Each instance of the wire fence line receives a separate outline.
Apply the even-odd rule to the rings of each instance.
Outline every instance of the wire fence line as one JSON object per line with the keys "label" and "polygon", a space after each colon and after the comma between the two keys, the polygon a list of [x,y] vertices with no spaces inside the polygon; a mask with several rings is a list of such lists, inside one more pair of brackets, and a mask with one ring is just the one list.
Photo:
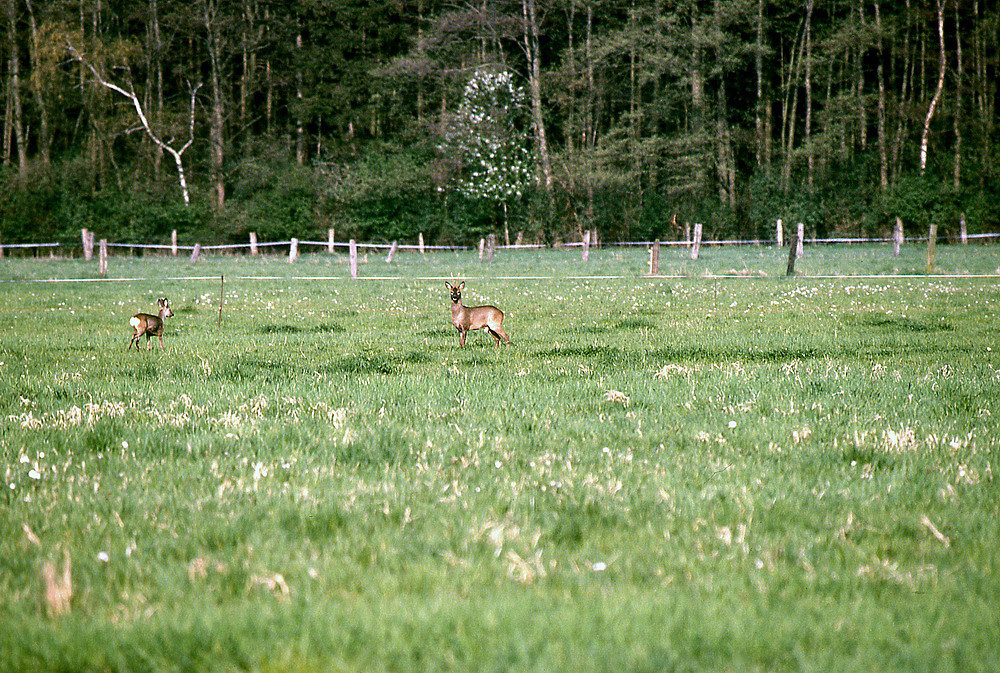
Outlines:
{"label": "wire fence line", "polygon": [[[211,251],[290,247],[294,245],[349,249],[352,243],[339,241],[292,240],[229,244],[165,244],[105,242],[107,248],[164,250],[169,251]],[[690,240],[622,241],[591,243],[583,241],[558,242],[550,245],[543,243],[495,245],[496,250],[588,247],[597,248],[632,247],[650,247],[656,244],[667,247],[691,247],[695,242]],[[355,242],[354,246],[359,249],[430,251],[458,251],[475,250],[477,246],[461,245],[430,245],[391,243],[373,243]],[[894,239],[890,237],[829,237],[825,238],[805,238],[803,244],[840,244],[891,243]],[[772,246],[780,244],[777,239],[704,239],[699,243],[704,246]],[[14,249],[61,248],[74,250],[82,246],[57,242],[39,242],[35,243],[0,243],[0,251]],[[967,239],[985,241],[1000,238],[1000,233],[967,234]],[[928,242],[929,236],[906,236],[901,241],[913,243]],[[939,235],[936,240],[948,240],[953,237]]]}
{"label": "wire fence line", "polygon": [[[655,280],[720,281],[738,280],[749,281],[763,281],[780,279],[784,276],[767,276],[740,274],[705,274],[696,276],[680,274],[644,275],[640,276],[624,274],[576,275],[534,275],[474,276],[465,277],[465,281],[498,281],[563,280],[567,281],[588,280],[634,280],[639,278]],[[105,277],[81,278],[0,279],[0,284],[42,284],[159,282],[163,281],[182,282],[221,282],[223,275],[208,276],[134,277],[109,278]],[[795,277],[800,280],[925,280],[929,281],[948,280],[969,280],[1000,279],[1000,273],[954,274],[853,274],[835,275],[831,274],[799,275]],[[354,280],[392,282],[407,282],[419,281],[436,282],[454,280],[449,276],[369,276],[353,279],[349,276],[235,276],[225,275],[226,282],[247,281],[278,281],[285,282],[350,281]]]}

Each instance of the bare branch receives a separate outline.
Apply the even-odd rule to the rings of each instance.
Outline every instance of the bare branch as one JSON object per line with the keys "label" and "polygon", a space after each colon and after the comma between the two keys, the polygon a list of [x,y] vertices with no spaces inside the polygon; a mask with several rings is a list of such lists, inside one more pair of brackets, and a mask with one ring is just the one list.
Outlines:
{"label": "bare branch", "polygon": [[162,140],[153,130],[143,109],[139,98],[133,90],[127,90],[103,77],[94,65],[90,62],[67,40],[67,49],[74,59],[89,69],[99,84],[124,96],[130,100],[147,135],[154,143],[172,156],[177,167],[179,181],[185,206],[189,205],[190,199],[183,166],[182,155],[192,145],[194,138],[195,108],[196,93],[201,84],[190,87],[190,102],[189,137],[183,146],[178,150]]}

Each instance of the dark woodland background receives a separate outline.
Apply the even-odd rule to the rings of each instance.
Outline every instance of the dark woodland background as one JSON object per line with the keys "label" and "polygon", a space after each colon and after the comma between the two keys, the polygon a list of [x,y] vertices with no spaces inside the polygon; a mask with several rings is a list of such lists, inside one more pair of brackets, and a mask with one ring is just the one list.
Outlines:
{"label": "dark woodland background", "polygon": [[[984,0],[480,0],[443,2],[436,0],[0,0],[0,91],[3,113],[0,164],[0,236],[5,243],[35,241],[79,242],[80,227],[119,242],[161,242],[176,228],[186,240],[242,243],[251,229],[264,240],[324,237],[330,226],[341,240],[412,240],[422,231],[429,243],[468,243],[486,234],[523,231],[526,239],[553,242],[596,228],[605,241],[679,238],[685,222],[704,222],[706,237],[772,237],[774,218],[805,222],[810,236],[887,235],[897,215],[912,229],[936,223],[945,235],[955,234],[963,212],[973,233],[998,229],[998,4]],[[469,80],[481,67],[511,71],[525,93],[520,118],[536,176],[527,192],[502,203],[468,194],[457,188],[468,168],[443,142]],[[101,81],[134,95],[157,139],[181,154],[191,202],[185,205],[175,160],[143,127],[134,103]]]}

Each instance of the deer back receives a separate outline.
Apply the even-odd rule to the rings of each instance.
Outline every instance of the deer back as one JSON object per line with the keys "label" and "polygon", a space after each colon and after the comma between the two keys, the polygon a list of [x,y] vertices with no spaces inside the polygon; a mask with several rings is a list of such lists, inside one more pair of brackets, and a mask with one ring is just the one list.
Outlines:
{"label": "deer back", "polygon": [[503,312],[495,306],[487,305],[468,307],[461,304],[454,304],[452,308],[452,321],[456,328],[466,330],[477,330],[489,325],[501,323],[503,319]]}
{"label": "deer back", "polygon": [[159,316],[143,313],[138,313],[130,321],[130,323],[139,335],[146,334],[156,334],[163,330],[163,321]]}

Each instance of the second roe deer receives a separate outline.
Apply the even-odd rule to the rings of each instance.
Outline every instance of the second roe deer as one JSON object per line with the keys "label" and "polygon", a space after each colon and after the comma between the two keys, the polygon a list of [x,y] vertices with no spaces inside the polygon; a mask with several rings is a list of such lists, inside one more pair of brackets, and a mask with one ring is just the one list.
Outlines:
{"label": "second roe deer", "polygon": [[465,285],[464,281],[456,285],[445,282],[446,287],[450,290],[452,303],[452,323],[460,334],[459,345],[465,347],[467,333],[471,330],[485,329],[495,338],[495,346],[499,347],[502,339],[507,346],[511,341],[502,328],[504,313],[495,306],[489,305],[467,307],[462,304],[461,293]]}
{"label": "second roe deer", "polygon": [[174,316],[171,310],[167,298],[160,298],[157,303],[159,311],[157,315],[142,313],[134,315],[130,320],[130,324],[135,331],[131,338],[128,348],[130,350],[134,342],[136,350],[140,350],[139,343],[140,336],[146,335],[147,342],[147,348],[151,348],[150,336],[155,336],[159,337],[160,347],[163,348],[163,340],[164,318]]}

